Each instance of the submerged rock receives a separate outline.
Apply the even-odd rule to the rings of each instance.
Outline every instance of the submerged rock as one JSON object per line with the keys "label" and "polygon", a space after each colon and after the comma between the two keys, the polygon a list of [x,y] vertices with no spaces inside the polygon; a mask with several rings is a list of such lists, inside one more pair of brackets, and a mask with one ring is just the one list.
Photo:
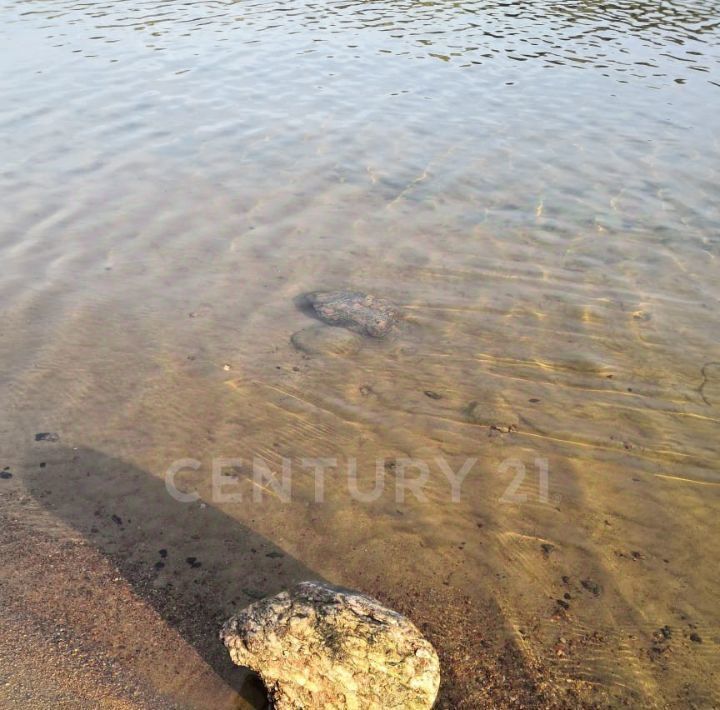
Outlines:
{"label": "submerged rock", "polygon": [[313,308],[319,318],[330,325],[344,327],[355,332],[377,338],[382,338],[388,335],[400,319],[401,313],[399,308],[387,300],[360,292],[339,290],[340,291],[314,292],[305,294],[305,299]]}
{"label": "submerged rock", "polygon": [[484,402],[472,401],[464,408],[464,413],[469,420],[473,423],[488,427],[492,430],[503,433],[509,433],[517,430],[519,423],[519,419],[518,415],[502,402],[489,400]]}
{"label": "submerged rock", "polygon": [[356,334],[343,329],[322,325],[306,327],[291,336],[291,342],[296,349],[309,355],[339,355],[343,356],[355,354],[362,346],[362,338]]}
{"label": "submerged rock", "polygon": [[250,668],[260,675],[277,710],[295,710],[315,708],[332,708],[336,710],[380,710],[386,708],[402,708],[406,710],[429,710],[435,701],[440,681],[439,661],[434,649],[409,620],[364,594],[318,582],[302,582],[292,589],[254,603],[228,621],[220,633],[234,663]]}

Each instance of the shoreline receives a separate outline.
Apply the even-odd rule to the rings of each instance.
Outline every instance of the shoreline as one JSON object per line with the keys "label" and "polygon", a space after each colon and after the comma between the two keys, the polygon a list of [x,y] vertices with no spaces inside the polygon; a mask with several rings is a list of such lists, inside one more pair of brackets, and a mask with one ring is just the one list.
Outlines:
{"label": "shoreline", "polygon": [[[254,596],[288,586],[291,580],[316,576],[267,540],[237,528],[219,512],[194,517],[161,490],[161,484],[142,473],[145,488],[135,505],[178,525],[178,546],[160,540],[147,540],[142,519],[119,498],[113,503],[101,495],[103,476],[122,469],[134,488],[139,470],[89,450],[64,449],[64,453],[53,452],[40,475],[14,476],[12,494],[6,486],[2,500],[2,568],[8,572],[0,584],[3,598],[12,601],[3,607],[4,621],[25,629],[16,646],[16,661],[2,691],[15,703],[27,689],[27,678],[43,678],[43,684],[26,695],[26,707],[41,707],[47,696],[85,698],[72,707],[93,707],[101,697],[105,708],[263,708],[261,688],[232,665],[216,633],[229,614],[252,602]],[[379,577],[363,579],[363,591],[409,617],[436,648],[441,659],[442,683],[436,708],[468,709],[482,707],[524,708],[600,707],[612,702],[638,703],[638,696],[563,678],[522,650],[497,604],[491,599],[481,602],[449,582],[428,586],[423,574],[392,588]],[[234,573],[239,581],[252,577],[266,585],[258,592],[238,581],[232,589],[218,588],[212,571],[227,553],[212,535],[222,529],[227,548],[234,542],[251,551]],[[185,557],[192,549],[198,556],[191,565]],[[76,483],[84,478],[85,490],[78,495]],[[124,517],[110,511],[109,504],[118,506]],[[168,566],[173,572],[159,583]],[[54,669],[50,675],[43,671],[48,665]],[[165,556],[151,549],[161,546]]]}

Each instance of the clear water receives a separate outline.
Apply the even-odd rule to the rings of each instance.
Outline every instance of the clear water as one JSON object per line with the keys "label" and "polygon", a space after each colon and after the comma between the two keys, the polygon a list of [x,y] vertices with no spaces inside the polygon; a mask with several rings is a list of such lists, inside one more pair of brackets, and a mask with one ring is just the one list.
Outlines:
{"label": "clear water", "polygon": [[[151,581],[169,598],[200,600],[219,617],[253,600],[242,589],[272,593],[302,576],[318,576],[381,596],[421,624],[442,654],[447,707],[513,706],[513,681],[491,681],[508,643],[521,671],[595,702],[706,708],[720,703],[717,550],[719,528],[720,318],[720,12],[715,2],[335,2],[1,1],[0,48],[0,397],[3,403],[0,452],[17,474],[4,490],[51,491],[34,513],[8,497],[7,513],[45,530],[56,520],[86,536],[99,552],[131,561],[125,576],[152,568],[157,540],[183,550],[202,546],[204,592],[191,568],[170,566]],[[279,465],[282,456],[354,458],[370,486],[378,457],[446,458],[456,470],[468,456],[479,460],[453,504],[446,477],[432,464],[427,500],[397,502],[393,484],[371,505],[351,500],[343,473],[328,479],[325,503],[316,503],[310,476],[296,476],[292,503],[253,502],[248,479],[240,504],[213,501],[209,469],[211,458],[255,456]],[[288,338],[313,321],[292,300],[306,290],[347,287],[378,293],[404,306],[407,322],[396,339],[348,353],[302,357]],[[224,651],[183,663],[200,695],[225,708],[238,701],[216,670]],[[204,465],[182,481],[206,500],[185,506],[154,492],[171,461],[190,456]],[[171,670],[165,675],[127,664],[122,671],[163,692],[169,705],[204,707]],[[263,538],[286,555],[263,563],[231,551],[247,535]],[[101,501],[104,511],[132,509],[137,525],[120,535],[92,518]],[[74,446],[93,460],[94,486],[81,478]],[[506,461],[520,460],[528,470],[512,496],[505,495],[515,473]],[[548,496],[541,495],[535,459],[548,461]],[[40,431],[59,432],[62,442],[43,448],[32,439]],[[126,489],[121,461],[148,482]],[[41,459],[57,472],[41,485],[32,473]],[[135,643],[152,659],[140,630]],[[601,585],[598,596],[582,580]]]}

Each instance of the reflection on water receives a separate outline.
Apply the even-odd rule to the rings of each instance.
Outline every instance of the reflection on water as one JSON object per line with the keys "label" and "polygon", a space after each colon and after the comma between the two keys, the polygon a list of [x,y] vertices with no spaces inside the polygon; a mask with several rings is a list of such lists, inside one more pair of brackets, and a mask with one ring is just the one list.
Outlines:
{"label": "reflection on water", "polygon": [[[449,458],[456,471],[468,456],[479,460],[458,504],[450,501],[442,473],[431,475],[428,502],[396,503],[391,488],[372,506],[350,501],[343,477],[329,479],[326,503],[315,504],[311,479],[299,477],[292,504],[225,504],[222,512],[322,577],[376,594],[411,614],[437,645],[444,663],[448,707],[510,706],[520,698],[543,705],[594,702],[708,708],[720,702],[716,559],[720,401],[719,309],[720,184],[720,21],[715,3],[467,2],[463,3],[89,2],[1,0],[0,212],[1,394],[7,416],[0,430],[0,449],[17,462],[49,456],[30,440],[36,431],[58,431],[65,446],[92,449],[160,477],[171,460],[192,456],[207,466],[186,480],[212,505],[208,465],[213,456],[252,458],[354,457],[369,488],[377,457]],[[403,305],[407,322],[396,340],[310,356],[294,349],[289,336],[313,322],[293,304],[302,291],[344,287],[379,293]],[[195,600],[199,589],[187,570],[152,582],[165,593]],[[225,584],[225,548],[204,562],[210,584]],[[509,459],[524,463],[526,474],[508,503]],[[145,680],[180,698],[183,684],[169,675]],[[548,461],[549,500],[539,496],[537,459]],[[124,505],[113,481],[103,493],[114,511]],[[188,535],[203,536],[202,507],[187,524]],[[148,522],[161,514],[148,499]]]}
{"label": "reflection on water", "polygon": [[[612,2],[492,2],[473,0],[464,3],[436,2],[345,2],[301,5],[263,2],[111,3],[53,3],[24,0],[12,4],[22,18],[33,17],[50,20],[42,29],[67,29],[67,25],[83,24],[88,31],[83,39],[111,43],[122,41],[122,31],[130,29],[141,32],[146,46],[157,51],[173,49],[178,39],[197,33],[212,33],[214,42],[224,41],[263,44],[263,33],[303,36],[304,40],[321,45],[311,51],[324,52],[323,44],[338,48],[356,49],[358,60],[365,55],[367,34],[374,34],[373,43],[378,51],[419,59],[432,57],[446,61],[457,61],[463,66],[486,64],[503,57],[519,61],[536,60],[543,66],[566,65],[626,73],[632,77],[670,77],[682,82],[685,71],[672,68],[675,62],[685,62],[688,69],[710,73],[717,65],[717,7],[711,2],[680,3]],[[57,46],[73,46],[67,32],[56,30],[45,37]]]}

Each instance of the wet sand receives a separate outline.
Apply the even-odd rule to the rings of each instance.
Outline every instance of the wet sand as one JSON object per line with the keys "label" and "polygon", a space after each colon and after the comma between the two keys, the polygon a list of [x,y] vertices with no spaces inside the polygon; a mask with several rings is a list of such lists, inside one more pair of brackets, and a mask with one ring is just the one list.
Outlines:
{"label": "wet sand", "polygon": [[[213,631],[236,609],[261,594],[275,593],[297,580],[319,577],[276,546],[209,507],[199,512],[171,501],[159,481],[125,463],[88,450],[61,448],[52,452],[40,475],[30,474],[32,498],[18,491],[3,497],[3,622],[2,645],[6,678],[2,691],[4,706],[53,707],[170,708],[265,708],[261,684],[230,664]],[[491,600],[474,597],[448,584],[426,586],[418,573],[394,580],[396,593],[388,595],[388,579],[364,579],[364,589],[411,616],[439,648],[445,674],[439,707],[476,707],[480,706],[551,707],[579,706],[583,698],[599,700],[586,683],[564,681],[559,687],[548,668],[528,656],[508,635],[502,613]],[[108,482],[119,483],[119,478],[135,492],[122,503],[110,499],[125,517],[106,511]],[[162,533],[154,529],[155,520],[164,522]]]}
{"label": "wet sand", "polygon": [[[25,375],[40,381],[23,392],[24,407],[4,435],[15,444],[3,462],[13,476],[3,480],[3,600],[10,635],[22,629],[16,657],[27,661],[5,665],[12,701],[29,686],[29,706],[43,704],[43,692],[79,696],[91,708],[97,693],[123,707],[235,707],[255,692],[231,666],[215,633],[232,611],[302,579],[318,578],[358,588],[410,616],[438,648],[444,670],[440,707],[709,706],[716,692],[714,614],[712,548],[717,522],[712,503],[719,487],[702,470],[702,457],[628,436],[631,417],[672,416],[615,404],[615,414],[626,418],[603,443],[562,434],[552,393],[569,387],[595,393],[587,417],[597,428],[604,399],[634,401],[643,385],[580,366],[550,366],[547,381],[523,382],[514,407],[507,402],[511,389],[489,389],[498,362],[478,359],[477,385],[463,398],[452,368],[432,379],[420,378],[414,363],[427,362],[426,352],[408,346],[422,329],[411,322],[395,341],[367,344],[353,356],[308,356],[282,340],[263,357],[210,359],[200,353],[142,370],[145,351],[135,348],[136,364],[84,391],[81,400],[88,407],[94,395],[105,402],[104,415],[73,421],[64,413],[78,406],[66,384],[57,389],[58,371],[34,367]],[[386,459],[386,489],[372,505],[351,498],[343,472],[327,475],[324,502],[316,503],[315,480],[298,467],[289,504],[267,491],[256,502],[251,474],[241,468],[227,484],[244,502],[214,502],[210,457],[260,455],[278,472],[282,458],[341,456],[346,451],[356,456],[361,490],[373,489],[376,458]],[[440,454],[457,470],[467,455],[479,458],[455,503],[446,478],[434,467],[422,502],[410,494],[398,503],[393,462],[406,455],[432,462]],[[168,494],[163,478],[170,461],[196,455],[204,467],[178,475],[178,486],[201,495],[195,503],[179,503]],[[38,669],[37,642],[43,638],[43,660],[63,669],[45,692],[28,683]],[[286,334],[313,321],[286,302],[288,326],[277,324]],[[525,461],[528,472],[516,490],[508,490],[516,471],[502,468],[507,459]],[[543,500],[534,460],[549,460],[548,497]],[[33,396],[52,413],[30,428],[26,415],[36,411]],[[58,431],[59,441],[35,441],[32,429]],[[181,315],[194,329],[211,316],[192,311]],[[517,413],[512,430],[481,421],[507,422],[507,412]],[[547,432],[542,423],[551,406],[556,429]],[[88,375],[74,369],[73,388]],[[573,384],[557,385],[557,370]],[[697,418],[705,405],[695,393]]]}

